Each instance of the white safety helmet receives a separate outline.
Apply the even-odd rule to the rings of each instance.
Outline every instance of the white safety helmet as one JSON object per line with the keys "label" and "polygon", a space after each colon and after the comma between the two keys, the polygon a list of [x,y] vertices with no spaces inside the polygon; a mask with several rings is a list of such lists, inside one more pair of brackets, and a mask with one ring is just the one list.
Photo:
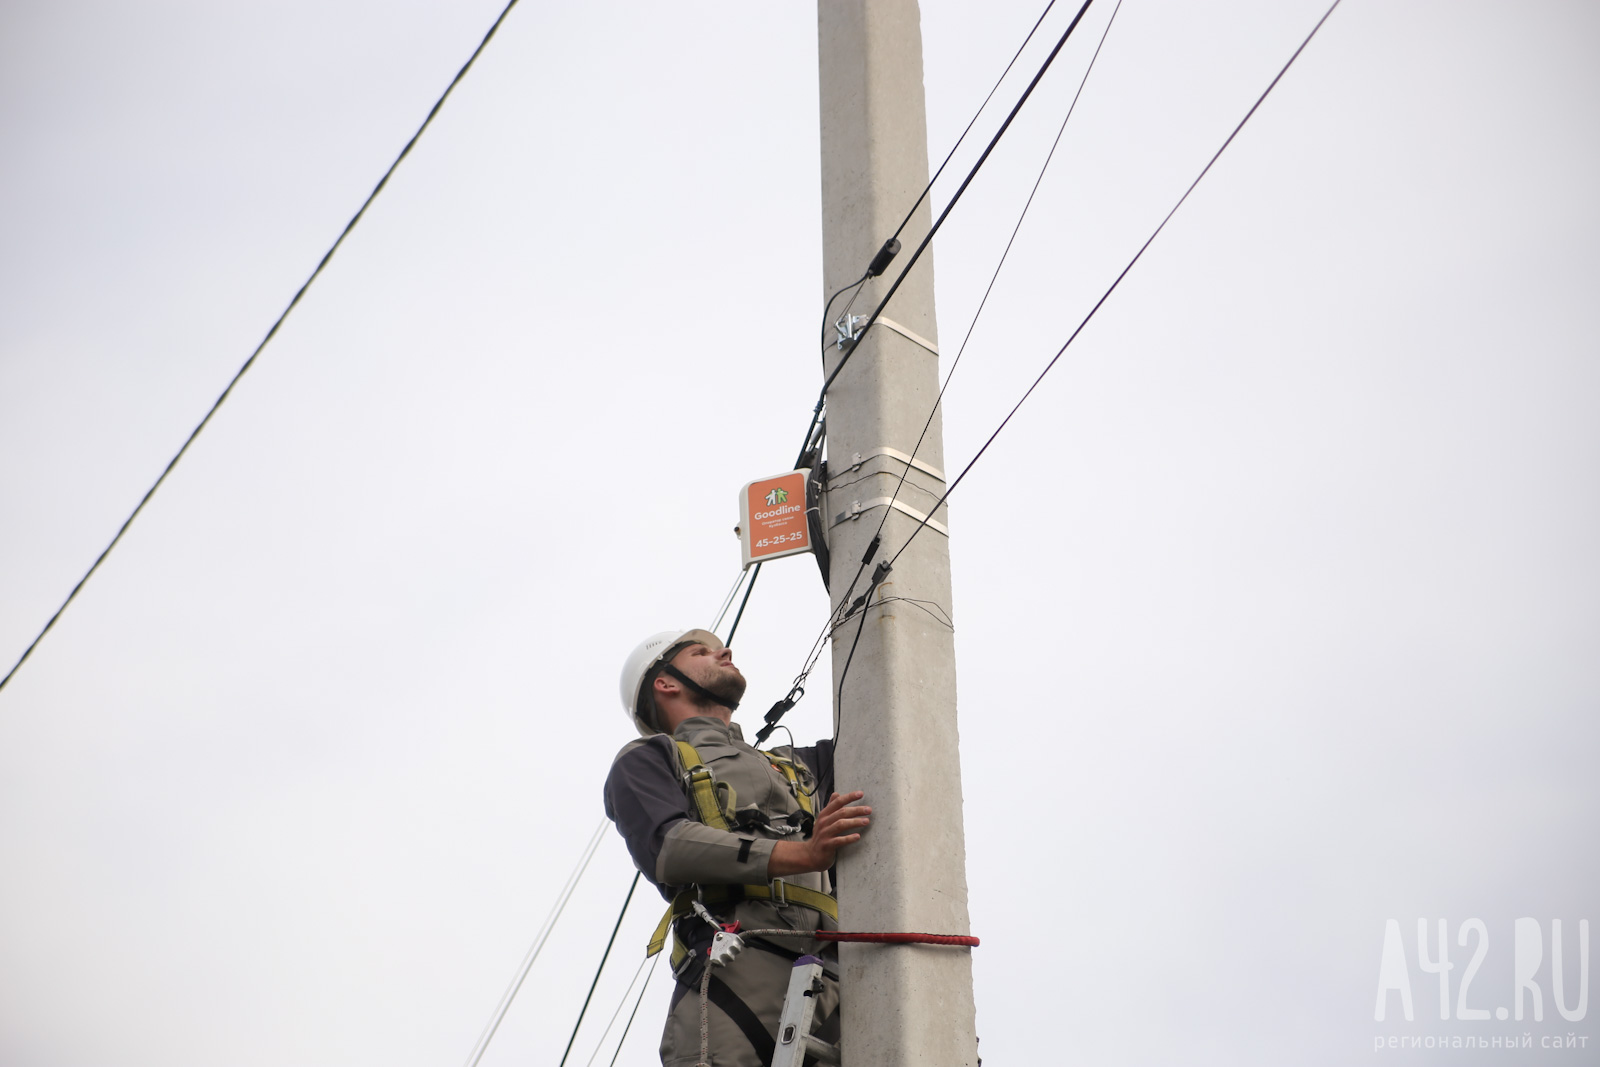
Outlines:
{"label": "white safety helmet", "polygon": [[700,629],[662,631],[644,640],[628,656],[623,666],[620,678],[620,696],[625,713],[642,736],[648,737],[661,731],[649,722],[642,712],[645,705],[643,685],[646,676],[666,659],[668,653],[676,647],[691,643],[704,644],[716,651],[724,647],[722,641],[709,631]]}

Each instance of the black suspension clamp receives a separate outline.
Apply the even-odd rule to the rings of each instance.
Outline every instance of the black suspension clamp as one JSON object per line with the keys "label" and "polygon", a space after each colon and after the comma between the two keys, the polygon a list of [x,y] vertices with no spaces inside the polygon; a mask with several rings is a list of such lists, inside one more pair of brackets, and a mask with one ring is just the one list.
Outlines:
{"label": "black suspension clamp", "polygon": [[795,684],[784,698],[775,703],[765,714],[763,727],[756,734],[757,745],[764,743],[777,726],[779,721],[804,695],[805,691],[803,686]]}
{"label": "black suspension clamp", "polygon": [[868,277],[876,277],[881,276],[902,248],[898,239],[892,237],[887,240],[874,257],[869,266],[867,271]]}

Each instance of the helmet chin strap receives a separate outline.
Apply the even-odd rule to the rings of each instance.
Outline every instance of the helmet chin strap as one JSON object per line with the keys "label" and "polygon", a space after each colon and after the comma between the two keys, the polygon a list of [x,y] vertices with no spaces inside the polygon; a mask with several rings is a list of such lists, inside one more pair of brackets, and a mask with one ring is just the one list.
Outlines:
{"label": "helmet chin strap", "polygon": [[730,701],[712,692],[688,677],[671,663],[663,665],[663,672],[670,675],[703,700],[725,707],[731,712],[738,709],[739,701]]}

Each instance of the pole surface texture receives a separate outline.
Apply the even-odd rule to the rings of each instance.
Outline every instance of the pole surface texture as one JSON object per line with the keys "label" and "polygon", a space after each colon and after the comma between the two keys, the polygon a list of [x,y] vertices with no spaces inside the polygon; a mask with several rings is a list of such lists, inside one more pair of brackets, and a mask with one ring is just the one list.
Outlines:
{"label": "pole surface texture", "polygon": [[[872,828],[839,862],[841,926],[853,930],[969,934],[952,629],[939,615],[953,612],[947,536],[932,528],[921,531],[875,594],[840,696],[840,677],[861,619],[853,617],[833,635],[833,654],[838,788],[863,790],[874,811]],[[928,181],[929,175],[919,10],[915,0],[818,0],[825,295],[857,279]],[[831,594],[838,605],[875,530],[888,510],[878,562],[890,558],[913,532],[915,518],[872,502],[891,498],[905,465],[879,448],[910,454],[938,393],[940,358],[900,332],[880,326],[870,330],[831,389],[827,404],[829,490],[823,502],[831,552]],[[846,943],[840,947],[843,980],[842,1051],[846,1067],[976,1067],[977,1056],[970,949]],[[936,346],[932,259],[925,253],[882,316]],[[867,283],[852,312],[869,315],[932,224],[926,202],[899,236],[904,249],[884,275]],[[944,487],[939,478],[914,467],[898,495],[902,505],[925,515]],[[918,464],[944,470],[941,420],[936,416],[916,455]],[[835,368],[841,351],[830,344],[824,370]],[[865,590],[873,568],[867,567],[851,598]],[[859,504],[861,517],[832,524]],[[838,299],[830,317],[837,320],[848,296]],[[933,519],[948,525],[942,508]]]}

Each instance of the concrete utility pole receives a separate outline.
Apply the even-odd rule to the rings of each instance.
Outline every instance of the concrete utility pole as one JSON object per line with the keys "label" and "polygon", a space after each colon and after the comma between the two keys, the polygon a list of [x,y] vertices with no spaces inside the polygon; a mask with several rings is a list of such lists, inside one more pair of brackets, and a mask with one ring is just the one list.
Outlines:
{"label": "concrete utility pole", "polygon": [[[841,921],[844,929],[969,933],[952,631],[917,604],[891,601],[870,609],[835,715],[840,741],[835,775],[842,788],[862,789],[874,811],[873,828],[839,861]],[[857,279],[922,190],[929,178],[919,10],[916,0],[818,0],[825,295]],[[925,253],[875,327],[869,331],[830,391],[826,410],[831,489],[824,502],[831,554],[831,593],[842,599],[906,464],[891,452],[910,455],[939,390],[932,256]],[[970,949],[846,944],[841,946],[844,1006],[842,1052],[846,1067],[976,1067]],[[941,508],[890,572],[874,601],[897,596],[925,600],[952,611],[946,516]],[[943,445],[940,417],[935,417],[899,496],[899,505],[924,515],[943,490]],[[885,275],[868,283],[853,312],[868,315],[931,226],[931,210],[925,202],[900,236],[904,249]],[[877,563],[895,554],[918,520],[896,508],[889,510]],[[853,618],[833,638],[834,693],[858,625]],[[831,373],[842,353],[831,346],[825,369]],[[866,589],[870,566],[855,591]],[[837,521],[854,509],[861,517]]]}

